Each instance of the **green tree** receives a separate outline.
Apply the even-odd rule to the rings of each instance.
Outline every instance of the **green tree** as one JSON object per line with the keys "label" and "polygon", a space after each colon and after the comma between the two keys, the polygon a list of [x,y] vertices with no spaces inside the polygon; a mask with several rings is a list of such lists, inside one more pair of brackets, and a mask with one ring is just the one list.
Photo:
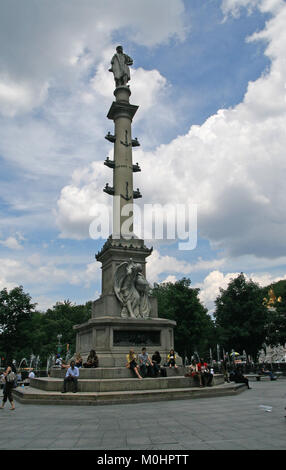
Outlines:
{"label": "green tree", "polygon": [[18,359],[21,352],[29,341],[29,337],[27,329],[25,327],[26,323],[31,321],[34,309],[36,305],[31,302],[31,298],[29,294],[24,292],[22,286],[18,286],[9,291],[5,288],[0,291],[0,349],[7,362],[15,358]]}
{"label": "green tree", "polygon": [[[267,334],[265,343],[272,347],[280,345],[284,345],[286,342],[286,288],[285,283],[282,289],[279,290],[279,297],[276,296],[276,302],[268,309],[267,330]],[[276,289],[275,292],[276,295]]]}
{"label": "green tree", "polygon": [[192,354],[197,350],[200,355],[205,354],[209,347],[213,332],[214,326],[210,316],[207,314],[207,310],[201,303],[198,297],[199,289],[189,287],[192,282],[188,279],[184,278],[174,283],[168,283],[156,284],[153,291],[153,295],[157,297],[158,301],[158,313],[159,317],[167,318],[176,321],[177,325],[174,332],[174,346],[181,356],[191,358]]}
{"label": "green tree", "polygon": [[245,350],[249,354],[256,360],[259,352],[264,342],[266,337],[268,314],[267,309],[263,302],[264,293],[262,288],[251,280],[247,280],[242,272],[240,275],[230,281],[226,289],[220,289],[220,294],[215,301],[216,309],[214,313],[215,322],[219,338],[219,341],[226,351],[233,349],[241,353]]}
{"label": "green tree", "polygon": [[72,304],[68,299],[62,302],[58,302],[44,314],[41,323],[37,336],[35,337],[35,341],[39,343],[39,339],[41,342],[41,351],[40,355],[47,357],[48,355],[57,351],[57,335],[61,333],[62,337],[61,342],[64,348],[68,344],[71,351],[75,353],[76,333],[74,329],[74,325],[86,322],[91,316],[91,308],[92,302],[90,301],[83,305]]}

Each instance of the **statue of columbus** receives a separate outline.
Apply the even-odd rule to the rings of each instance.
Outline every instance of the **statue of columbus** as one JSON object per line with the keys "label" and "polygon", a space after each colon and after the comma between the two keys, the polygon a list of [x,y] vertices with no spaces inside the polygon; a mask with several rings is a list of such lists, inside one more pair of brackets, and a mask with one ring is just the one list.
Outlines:
{"label": "statue of columbus", "polygon": [[116,87],[123,86],[127,86],[127,83],[130,79],[130,71],[128,66],[133,65],[133,59],[123,52],[123,47],[119,45],[116,49],[116,52],[112,58],[111,63],[111,67],[108,71],[113,72],[115,81]]}

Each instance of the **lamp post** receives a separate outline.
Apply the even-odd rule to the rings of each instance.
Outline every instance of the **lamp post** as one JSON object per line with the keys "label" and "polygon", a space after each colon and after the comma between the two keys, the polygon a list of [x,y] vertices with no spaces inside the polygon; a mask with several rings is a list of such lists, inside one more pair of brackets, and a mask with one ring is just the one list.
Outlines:
{"label": "lamp post", "polygon": [[220,360],[220,347],[217,343],[217,362],[221,361]]}
{"label": "lamp post", "polygon": [[60,354],[62,350],[61,339],[62,338],[62,334],[58,334],[57,337],[58,341],[57,348],[57,352]]}

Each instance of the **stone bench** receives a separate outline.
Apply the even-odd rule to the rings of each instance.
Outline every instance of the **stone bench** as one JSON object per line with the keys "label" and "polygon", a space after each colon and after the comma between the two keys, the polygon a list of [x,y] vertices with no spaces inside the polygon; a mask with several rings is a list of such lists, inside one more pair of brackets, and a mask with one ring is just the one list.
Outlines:
{"label": "stone bench", "polygon": [[[270,377],[269,375],[259,374],[246,374],[245,377],[249,379],[256,379],[256,381],[261,381],[261,379],[269,379],[270,381]],[[282,376],[283,375],[282,372],[273,372],[273,374],[275,378],[275,380]]]}

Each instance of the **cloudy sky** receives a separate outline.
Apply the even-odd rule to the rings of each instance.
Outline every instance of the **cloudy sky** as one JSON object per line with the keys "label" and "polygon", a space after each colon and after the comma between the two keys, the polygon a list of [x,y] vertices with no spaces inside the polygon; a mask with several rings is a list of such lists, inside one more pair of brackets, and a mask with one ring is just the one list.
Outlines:
{"label": "cloudy sky", "polygon": [[142,203],[198,205],[198,240],[193,251],[179,250],[177,242],[146,242],[155,248],[147,266],[148,281],[155,282],[191,277],[193,286],[201,288],[201,299],[210,310],[220,287],[224,287],[236,273],[243,272],[263,286],[286,277],[286,220],[285,216],[286,136],[285,130],[286,108],[286,3],[282,0],[125,0],[41,0],[0,0],[0,246],[0,288],[22,285],[42,310],[65,298],[79,304],[98,297],[101,290],[101,269],[94,257],[105,241],[90,238],[89,227],[98,204],[110,203],[110,197],[101,191],[107,181],[112,184],[111,171],[102,164],[107,155],[112,156],[112,145],[103,138],[113,127],[106,115],[113,100],[114,80],[108,70],[116,45],[121,44],[134,61],[131,73],[131,102],[140,106],[133,123],[133,135],[139,138],[142,147],[134,150],[134,160],[140,164],[142,172],[135,175],[135,184],[143,194]]}

